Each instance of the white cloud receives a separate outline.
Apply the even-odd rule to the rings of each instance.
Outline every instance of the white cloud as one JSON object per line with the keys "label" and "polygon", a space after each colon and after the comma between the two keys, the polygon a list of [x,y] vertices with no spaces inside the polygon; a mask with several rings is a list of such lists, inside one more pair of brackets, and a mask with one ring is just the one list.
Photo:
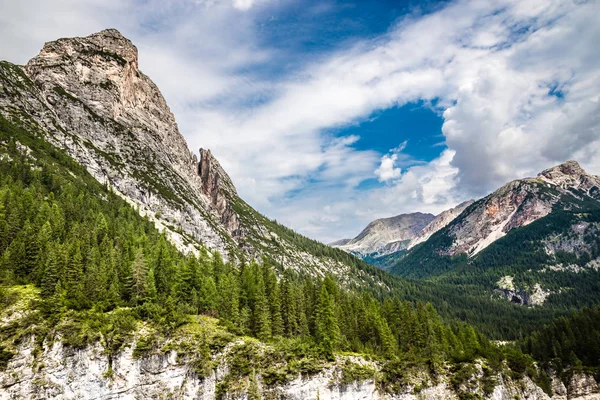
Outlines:
{"label": "white cloud", "polygon": [[[252,66],[264,66],[284,57],[257,38],[256,19],[259,8],[254,1],[165,3],[154,0],[141,10],[132,2],[26,1],[9,3],[0,16],[0,58],[23,62],[38,51],[44,41],[63,36],[81,35],[114,25],[140,47],[140,67],[157,82],[177,117],[181,130],[193,149],[210,147],[231,175],[242,196],[266,214],[325,242],[357,232],[373,218],[418,210],[436,213],[466,198],[482,195],[508,180],[535,173],[555,163],[574,157],[592,172],[600,172],[600,54],[595,47],[600,31],[598,2],[551,0],[456,1],[430,15],[408,15],[378,39],[363,41],[295,67],[291,74],[276,77],[251,74]],[[376,111],[418,100],[435,100],[444,117],[443,132],[448,149],[432,162],[418,165],[401,150],[386,154],[356,149],[357,136],[332,138],[328,129],[353,125]],[[366,191],[358,184],[374,177],[388,183]],[[552,87],[559,91],[559,96],[549,94]]]}
{"label": "white cloud", "polygon": [[254,0],[233,0],[233,4],[235,8],[239,9],[244,11],[250,9],[253,5],[254,4]]}
{"label": "white cloud", "polygon": [[394,167],[398,157],[398,154],[390,154],[384,155],[381,159],[381,163],[379,167],[374,171],[380,182],[386,182],[390,180],[395,179],[399,177],[401,173],[401,169]]}
{"label": "white cloud", "polygon": [[398,146],[397,148],[391,149],[389,153],[381,157],[381,161],[379,166],[374,172],[380,182],[387,182],[399,178],[401,174],[401,168],[396,166],[400,155],[407,145],[407,141],[405,141]]}

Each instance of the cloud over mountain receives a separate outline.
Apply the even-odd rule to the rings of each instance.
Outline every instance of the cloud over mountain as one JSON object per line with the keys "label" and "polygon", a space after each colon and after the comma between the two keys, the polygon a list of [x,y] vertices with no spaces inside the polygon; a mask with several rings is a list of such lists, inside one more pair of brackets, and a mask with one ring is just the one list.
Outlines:
{"label": "cloud over mountain", "polygon": [[[435,10],[414,10],[401,16],[383,34],[351,36],[324,50],[283,45],[273,32],[265,36],[266,25],[280,17],[291,4],[286,2],[235,1],[231,2],[146,2],[142,13],[128,13],[139,4],[135,2],[46,2],[38,8],[28,1],[8,5],[0,19],[1,57],[17,61],[33,56],[41,38],[87,34],[110,21],[143,47],[141,67],[159,84],[179,120],[182,130],[192,148],[211,148],[230,173],[242,196],[266,214],[323,241],[352,235],[372,219],[416,210],[437,213],[468,198],[484,194],[506,181],[527,175],[567,159],[577,159],[590,173],[600,172],[600,53],[595,49],[600,27],[597,23],[598,3],[591,1],[455,1]],[[421,100],[444,117],[441,129],[447,147],[434,159],[411,158],[412,162],[400,165],[401,157],[410,157],[411,141],[403,151],[384,152],[358,146],[367,133],[357,129],[354,134],[338,137],[336,129],[355,125],[375,112]],[[317,14],[330,11],[335,24],[335,1],[329,9],[322,7],[297,21],[297,32]],[[36,23],[35,32],[26,28]],[[407,140],[399,136],[394,143]]]}

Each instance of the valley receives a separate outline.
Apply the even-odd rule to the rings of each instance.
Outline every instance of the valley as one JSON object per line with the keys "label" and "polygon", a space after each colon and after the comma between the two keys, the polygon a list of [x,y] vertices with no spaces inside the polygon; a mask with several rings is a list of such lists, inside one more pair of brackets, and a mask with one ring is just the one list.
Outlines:
{"label": "valley", "polygon": [[[438,215],[415,213],[374,221],[358,237],[329,246],[301,235],[259,213],[239,197],[233,181],[208,149],[191,152],[157,86],[138,69],[138,49],[116,29],[107,29],[86,37],[66,38],[46,43],[39,54],[23,66],[0,62],[0,399],[92,398],[305,399],[347,399],[594,398],[600,390],[596,381],[600,366],[594,354],[600,343],[597,319],[600,288],[600,178],[586,173],[576,162],[567,162],[542,172],[538,177],[511,182],[483,199],[465,202]],[[564,329],[573,329],[570,337],[557,339]],[[384,258],[385,271],[375,267]]]}

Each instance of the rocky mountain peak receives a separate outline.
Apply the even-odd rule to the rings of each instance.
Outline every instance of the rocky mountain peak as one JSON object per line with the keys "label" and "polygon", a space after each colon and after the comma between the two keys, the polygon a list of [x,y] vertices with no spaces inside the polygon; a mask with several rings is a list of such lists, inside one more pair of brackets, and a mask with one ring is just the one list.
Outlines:
{"label": "rocky mountain peak", "polygon": [[275,257],[282,266],[318,276],[333,274],[342,278],[344,282],[364,282],[365,274],[354,270],[354,262],[327,256],[320,246],[307,241],[259,213],[237,196],[235,188],[230,178],[210,151],[201,149],[198,159],[190,150],[157,86],[139,70],[137,48],[115,29],[109,29],[84,37],[61,39],[46,43],[41,52],[23,67],[6,62],[0,63],[0,115],[43,135],[50,144],[64,151],[83,166],[93,177],[123,198],[167,236],[181,251],[198,253],[203,248],[221,253],[227,259]]}
{"label": "rocky mountain peak", "polygon": [[600,199],[600,177],[589,174],[581,167],[579,163],[573,160],[571,160],[545,170],[538,174],[538,178],[564,189],[570,190],[575,189],[586,193],[593,198]]}
{"label": "rocky mountain peak", "polygon": [[342,244],[333,244],[334,247],[338,247],[344,250],[360,256],[374,255],[381,256],[405,249],[411,239],[415,238],[420,231],[429,223],[434,219],[434,215],[418,212],[407,214],[401,214],[393,217],[377,219],[368,224],[358,236]]}
{"label": "rocky mountain peak", "polygon": [[570,160],[563,163],[553,167],[547,169],[538,174],[539,177],[544,177],[551,180],[555,178],[561,177],[566,175],[571,176],[576,176],[587,175],[586,171],[582,168],[578,162],[573,160]]}
{"label": "rocky mountain peak", "polygon": [[104,51],[113,53],[123,58],[128,62],[133,62],[137,64],[138,58],[138,51],[136,46],[128,39],[121,34],[117,29],[112,28],[110,29],[106,29],[86,37],[90,42],[95,44]]}
{"label": "rocky mountain peak", "polygon": [[[58,139],[56,145],[63,146],[97,178],[138,206],[143,214],[156,216],[158,226],[165,227],[177,220],[183,232],[209,248],[224,252],[226,236],[238,231],[237,217],[223,195],[223,189],[235,195],[230,179],[210,154],[201,160],[209,165],[202,169],[179,131],[175,118],[160,91],[153,81],[138,69],[138,49],[116,29],[107,29],[85,37],[65,38],[46,43],[38,55],[30,60],[23,69],[34,85],[34,92],[24,94],[23,99],[28,98],[24,106],[32,108],[31,114],[40,116],[40,120]],[[190,247],[177,230],[171,230],[170,236],[176,244],[187,251]],[[13,99],[6,99],[7,104]]]}
{"label": "rocky mountain peak", "polygon": [[134,64],[137,69],[138,55],[138,51],[136,46],[116,29],[106,29],[90,35],[86,37],[64,38],[45,43],[39,54],[34,60],[38,58],[45,59],[49,58],[58,61],[57,57],[65,61],[76,56],[91,58],[96,55],[101,54],[124,66],[129,63]]}

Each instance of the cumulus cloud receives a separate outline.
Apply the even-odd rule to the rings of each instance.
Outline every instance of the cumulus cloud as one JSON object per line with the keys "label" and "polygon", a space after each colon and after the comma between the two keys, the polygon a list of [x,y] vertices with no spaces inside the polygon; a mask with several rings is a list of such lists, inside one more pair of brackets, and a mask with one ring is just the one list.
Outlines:
{"label": "cumulus cloud", "polygon": [[379,167],[374,171],[380,182],[385,182],[399,177],[401,173],[401,169],[396,167],[395,166],[398,156],[397,154],[391,154],[385,155],[381,158],[381,163]]}
{"label": "cumulus cloud", "polygon": [[[257,38],[259,9],[253,0],[236,0],[232,3],[181,1],[173,5],[151,0],[141,13],[132,2],[109,2],[48,1],[39,3],[26,0],[12,4],[0,16],[1,58],[22,62],[37,52],[43,41],[57,37],[86,34],[112,25],[118,27],[140,47],[140,67],[156,81],[167,98],[192,149],[210,147],[232,177],[242,196],[264,213],[324,242],[352,235],[372,219],[417,210],[437,213],[467,198],[483,195],[509,180],[533,174],[549,166],[575,157],[592,173],[600,172],[600,54],[595,47],[600,31],[598,2],[567,0],[502,0],[495,2],[457,0],[430,14],[405,16],[380,37],[354,42],[329,54],[306,59],[289,73],[275,76],[252,73],[252,66],[265,66],[284,57]],[[338,139],[329,133],[335,128],[353,126],[376,111],[418,100],[432,101],[443,115],[443,133],[447,149],[437,158],[424,164],[407,158],[406,151],[377,152],[357,149],[358,134]],[[363,189],[361,182],[386,182]]]}
{"label": "cumulus cloud", "polygon": [[384,155],[381,159],[380,165],[374,172],[380,182],[387,182],[396,178],[400,177],[401,173],[401,168],[396,166],[399,158],[399,156],[406,146],[408,141],[405,141],[395,148],[390,150],[389,154]]}

